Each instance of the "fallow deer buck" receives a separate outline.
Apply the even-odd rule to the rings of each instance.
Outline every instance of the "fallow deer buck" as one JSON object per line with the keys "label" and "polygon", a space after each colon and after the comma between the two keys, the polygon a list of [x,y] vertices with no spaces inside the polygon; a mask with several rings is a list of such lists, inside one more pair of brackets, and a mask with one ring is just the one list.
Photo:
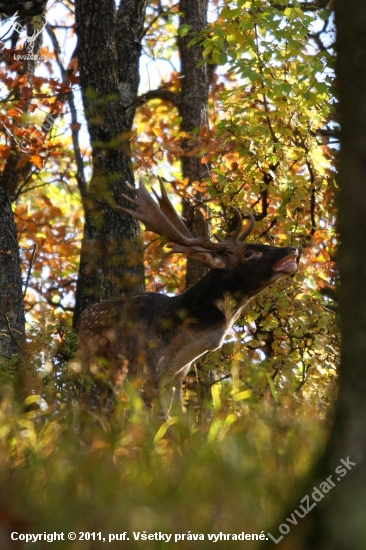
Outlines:
{"label": "fallow deer buck", "polygon": [[107,371],[111,386],[127,378],[136,377],[144,380],[143,392],[145,401],[149,402],[159,394],[162,407],[166,415],[171,411],[182,410],[182,381],[190,369],[191,363],[209,350],[218,349],[223,343],[226,335],[250,299],[272,283],[285,276],[296,273],[300,254],[298,249],[291,247],[281,247],[244,242],[253,229],[255,222],[254,216],[246,211],[251,223],[242,234],[242,215],[233,207],[238,218],[237,227],[228,240],[213,242],[206,233],[202,236],[194,237],[174,209],[160,180],[161,198],[154,192],[159,204],[154,201],[141,181],[138,189],[127,183],[128,189],[137,196],[135,200],[123,195],[138,210],[119,209],[130,214],[145,224],[146,229],[165,237],[171,244],[172,253],[183,253],[190,258],[212,268],[200,281],[180,294],[172,296],[151,292],[145,292],[125,298],[97,303],[87,308],[82,314],[79,329],[79,359],[84,367],[89,368],[94,378],[103,377]]}

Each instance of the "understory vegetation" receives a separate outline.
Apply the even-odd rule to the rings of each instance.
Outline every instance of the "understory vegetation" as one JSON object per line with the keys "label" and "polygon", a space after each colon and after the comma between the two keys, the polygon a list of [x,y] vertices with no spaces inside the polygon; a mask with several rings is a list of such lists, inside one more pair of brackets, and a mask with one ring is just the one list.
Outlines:
{"label": "understory vegetation", "polygon": [[[197,31],[191,2],[136,1],[141,24],[124,42],[140,46],[140,73],[125,82],[140,82],[139,94],[118,100],[114,89],[104,90],[107,81],[95,62],[95,87],[86,80],[91,73],[85,63],[105,54],[100,48],[111,35],[119,82],[126,72],[116,15],[120,8],[109,1],[111,30],[99,35],[108,24],[98,26],[93,52],[75,26],[75,17],[98,14],[98,1],[48,2],[46,37],[35,49],[43,58],[32,64],[15,61],[14,52],[24,44],[4,38],[2,42],[0,124],[0,184],[13,210],[21,265],[20,293],[24,301],[26,326],[12,326],[6,307],[0,299],[0,339],[13,349],[0,357],[0,548],[44,548],[50,543],[43,539],[36,543],[10,542],[9,533],[65,533],[65,540],[52,542],[54,548],[72,550],[106,547],[101,537],[127,532],[130,541],[111,543],[139,548],[165,548],[163,540],[135,539],[134,533],[182,535],[175,547],[184,549],[209,547],[208,534],[264,534],[281,522],[288,508],[306,492],[305,482],[328,443],[337,394],[337,373],[340,361],[340,339],[335,298],[338,286],[336,213],[336,165],[339,146],[338,103],[335,86],[334,17],[331,2],[250,0],[197,1],[195,7],[205,7],[209,20]],[[184,383],[185,415],[163,418],[158,401],[152,412],[143,405],[138,380],[115,388],[115,408],[109,412],[89,403],[85,396],[96,393],[92,382],[73,360],[78,340],[71,321],[90,303],[123,295],[128,285],[154,292],[175,293],[185,289],[187,260],[178,255],[168,255],[169,248],[151,232],[142,231],[145,277],[138,285],[135,264],[143,271],[136,245],[137,223],[131,230],[121,216],[119,230],[131,236],[120,243],[108,223],[132,175],[154,182],[155,175],[161,176],[178,211],[189,220],[188,202],[202,209],[213,235],[226,239],[236,222],[230,206],[253,212],[257,223],[248,241],[299,247],[302,251],[298,273],[274,284],[250,302],[222,347],[197,359]],[[206,84],[205,118],[189,125],[190,105],[185,97],[189,63],[179,69],[179,57],[199,51],[191,64]],[[51,130],[35,134],[50,112],[54,118]],[[227,548],[239,548],[238,540],[217,540]],[[29,151],[21,151],[18,140],[26,138],[31,144]],[[259,548],[261,541],[245,540],[247,550]],[[87,277],[98,271],[100,287]],[[31,25],[40,29],[42,18],[38,14]],[[120,118],[113,116],[117,104],[123,112]],[[76,532],[76,540],[67,540],[68,532]],[[79,541],[79,532],[94,534]],[[6,272],[6,264],[0,264],[0,275]]]}

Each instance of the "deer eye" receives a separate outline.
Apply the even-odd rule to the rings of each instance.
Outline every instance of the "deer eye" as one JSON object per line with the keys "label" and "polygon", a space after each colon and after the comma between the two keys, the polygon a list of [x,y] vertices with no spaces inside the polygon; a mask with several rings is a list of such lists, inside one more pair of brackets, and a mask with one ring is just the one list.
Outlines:
{"label": "deer eye", "polygon": [[257,259],[262,257],[262,252],[253,250],[246,250],[243,255],[244,259],[247,260],[252,260]]}

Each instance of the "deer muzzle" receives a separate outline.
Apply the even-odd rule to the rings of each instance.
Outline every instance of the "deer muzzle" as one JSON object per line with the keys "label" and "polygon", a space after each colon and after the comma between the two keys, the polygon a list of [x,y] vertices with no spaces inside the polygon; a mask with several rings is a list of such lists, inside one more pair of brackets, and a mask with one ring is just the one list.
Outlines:
{"label": "deer muzzle", "polygon": [[298,267],[299,257],[300,259],[300,253],[298,249],[293,249],[293,251],[276,263],[272,270],[283,273],[291,274],[296,272]]}

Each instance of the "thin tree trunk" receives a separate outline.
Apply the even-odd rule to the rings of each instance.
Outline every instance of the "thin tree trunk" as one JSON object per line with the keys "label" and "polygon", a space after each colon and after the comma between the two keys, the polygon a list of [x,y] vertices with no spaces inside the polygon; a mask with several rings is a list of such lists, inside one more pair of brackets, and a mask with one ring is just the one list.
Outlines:
{"label": "thin tree trunk", "polygon": [[8,359],[14,354],[18,354],[20,350],[25,328],[21,272],[17,235],[11,204],[3,188],[0,185],[0,300],[0,362],[3,358]]}
{"label": "thin tree trunk", "polygon": [[[18,167],[20,159],[24,160],[24,154],[14,142],[14,148],[0,175],[0,360],[4,358],[8,359],[13,355],[20,353],[25,331],[25,325],[23,296],[20,260],[16,226],[10,200],[16,200],[20,185],[28,176],[31,169],[31,162],[26,162],[22,168]],[[16,10],[22,18],[22,24],[27,24],[28,35],[32,35],[33,29],[32,16],[42,13],[45,8],[46,2],[41,0],[29,5],[18,3]],[[25,62],[19,70],[19,76],[27,74],[29,86],[31,86],[36,64],[36,60],[32,59]],[[14,2],[10,2],[1,10],[8,15],[13,15]],[[34,45],[34,54],[38,54],[42,41],[42,35],[39,35]],[[21,97],[21,90],[16,86],[14,93],[16,97]],[[18,37],[16,36],[14,47]]]}
{"label": "thin tree trunk", "polygon": [[81,312],[88,306],[97,301],[143,290],[144,286],[142,256],[139,241],[140,230],[138,222],[128,215],[116,210],[114,204],[126,206],[126,201],[121,197],[123,193],[129,194],[125,182],[134,183],[129,140],[137,96],[139,61],[141,50],[140,40],[147,0],[130,0],[122,3],[117,19],[114,0],[75,0],[76,22],[79,39],[79,58],[80,80],[86,117],[92,146],[93,172],[88,191],[81,190],[85,215],[85,223],[75,307],[74,324],[76,328]]}
{"label": "thin tree trunk", "polygon": [[[181,130],[189,133],[196,128],[201,128],[208,125],[208,93],[209,87],[208,68],[206,64],[196,67],[202,59],[202,46],[187,47],[188,42],[194,37],[196,32],[200,32],[207,27],[207,12],[208,0],[181,0],[179,8],[181,13],[180,24],[191,25],[191,30],[187,35],[178,37],[178,44],[181,62],[181,93],[179,107],[182,119]],[[189,156],[189,144],[185,143],[186,154],[181,157],[183,179],[187,178],[190,182],[201,181],[209,176],[209,171],[206,165],[201,163],[201,159],[196,156]],[[183,214],[189,228],[196,236],[202,234],[202,228],[203,220],[200,212],[186,203],[183,203]],[[190,260],[187,263],[186,284],[191,287],[207,273],[207,269],[202,265]],[[196,191],[195,198],[198,202],[204,197]]]}

